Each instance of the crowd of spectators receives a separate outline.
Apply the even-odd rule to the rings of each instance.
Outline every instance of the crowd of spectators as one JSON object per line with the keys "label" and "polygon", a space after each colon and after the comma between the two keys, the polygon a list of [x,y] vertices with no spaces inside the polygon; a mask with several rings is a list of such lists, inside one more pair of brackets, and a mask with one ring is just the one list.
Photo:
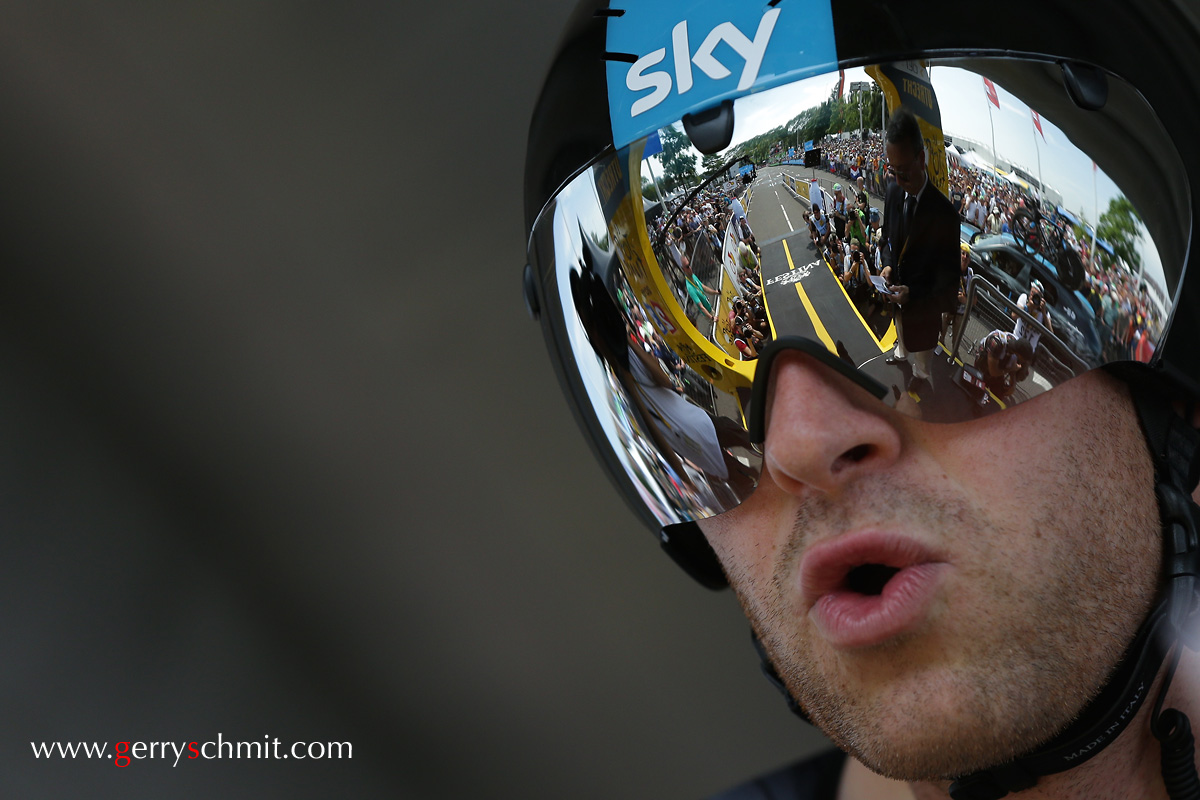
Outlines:
{"label": "crowd of spectators", "polygon": [[738,268],[737,276],[738,296],[733,302],[729,312],[730,330],[734,338],[734,345],[738,348],[743,360],[757,359],[759,351],[772,341],[772,337],[763,296],[761,273],[761,254],[752,234],[739,241],[737,258]]}
{"label": "crowd of spectators", "polygon": [[810,248],[819,253],[846,287],[847,291],[865,320],[876,313],[890,314],[885,304],[877,299],[872,277],[881,277],[885,280],[890,276],[890,267],[884,266],[885,259],[882,250],[881,214],[878,207],[872,208],[870,194],[866,189],[868,179],[860,173],[853,188],[845,190],[840,183],[834,184],[831,195],[821,191],[819,196],[810,198],[810,209],[804,216],[809,228]]}
{"label": "crowd of spectators", "polygon": [[886,170],[887,164],[882,137],[875,133],[870,133],[865,141],[857,137],[847,138],[827,138],[822,144],[822,155],[827,171],[846,179],[851,185],[855,185],[859,177],[863,178],[866,190],[872,194],[882,197],[885,191],[887,177]]}
{"label": "crowd of spectators", "polygon": [[[1151,301],[1135,275],[1109,251],[1098,245],[1093,254],[1091,237],[1079,236],[1076,227],[1050,207],[1039,203],[1036,192],[995,173],[949,157],[949,197],[962,222],[985,234],[1013,234],[1013,219],[1023,207],[1041,211],[1048,224],[1056,227],[1061,237],[1061,246],[1078,254],[1085,269],[1085,281],[1080,290],[1093,309],[1105,360],[1134,359],[1147,362],[1153,354],[1163,323],[1159,306]],[[826,140],[822,150],[828,171],[853,183],[861,176],[869,193],[882,197],[887,183],[887,166],[882,140],[872,133],[865,141],[855,138]],[[839,233],[832,243],[814,240],[814,245],[845,263],[847,237]],[[859,248],[866,252],[869,265],[875,252],[869,241],[862,241]],[[863,286],[861,270],[854,270],[855,287]],[[1060,254],[1043,252],[1049,261],[1055,262]]]}
{"label": "crowd of spectators", "polygon": [[1106,359],[1133,359],[1147,363],[1153,355],[1162,324],[1157,306],[1149,301],[1147,295],[1136,287],[1136,279],[1123,270],[1100,266],[1096,271],[1089,270],[1086,287],[1082,290],[1095,311]]}
{"label": "crowd of spectators", "polygon": [[666,343],[651,323],[640,305],[628,300],[632,293],[626,288],[618,293],[626,323],[626,332],[630,347],[647,355],[656,360],[663,376],[676,391],[683,392],[685,385],[685,365],[682,361]]}
{"label": "crowd of spectators", "polygon": [[[1146,294],[1135,275],[1109,251],[1099,244],[1093,253],[1091,238],[1078,235],[1078,229],[1054,209],[1043,206],[1041,210],[1048,223],[1056,228],[1061,239],[1061,247],[1078,255],[1085,271],[1085,280],[1079,290],[1091,305],[1103,347],[1102,356],[1105,361],[1131,359],[1149,361],[1163,323],[1159,309]],[[952,169],[951,198],[965,221],[987,234],[1010,233],[1013,216],[1023,207],[1034,207],[1037,201],[1020,187],[983,171],[955,165]],[[1051,262],[1061,260],[1062,254],[1042,251]]]}
{"label": "crowd of spectators", "polygon": [[[949,198],[962,219],[982,231],[992,233],[1009,232],[1009,225],[1015,212],[1026,203],[1025,188],[992,174],[949,158]],[[882,138],[872,132],[865,141],[857,138],[830,138],[823,145],[823,158],[828,171],[847,180],[853,186],[862,177],[868,192],[880,197],[885,194],[887,182],[887,164]]]}
{"label": "crowd of spectators", "polygon": [[[761,255],[739,196],[719,191],[704,191],[673,215],[662,215],[647,227],[652,241],[663,235],[664,245],[658,257],[688,317],[712,338],[719,314],[727,314],[734,345],[744,360],[757,358],[758,351],[770,341],[770,328],[762,298]],[[721,311],[720,306],[724,237],[727,229],[731,229],[737,242],[736,299],[729,310]]]}
{"label": "crowd of spectators", "polygon": [[[949,197],[961,219],[981,231],[992,233],[1008,232],[1013,215],[1027,202],[1024,188],[1000,177],[950,159],[948,164],[949,172]],[[881,197],[885,194],[887,183],[887,163],[882,140],[877,134],[869,134],[866,141],[856,138],[828,139],[823,145],[823,157],[827,171],[848,180],[854,186],[861,175],[868,193]]]}
{"label": "crowd of spectators", "polygon": [[670,226],[664,241],[668,252],[677,270],[689,265],[697,248],[703,245],[719,253],[721,249],[723,232],[731,217],[740,214],[741,219],[745,220],[745,212],[737,198],[722,192],[704,191],[694,197],[691,203],[680,208],[677,214],[669,213],[660,214],[648,227],[648,233],[652,242],[656,242],[666,228]]}
{"label": "crowd of spectators", "polygon": [[[714,341],[719,316],[727,314],[730,334],[743,359],[755,359],[772,335],[763,298],[759,251],[740,199],[722,191],[704,191],[674,215],[664,214],[648,225],[652,241],[666,230],[660,259],[687,314]],[[827,170],[846,181],[819,193],[806,216],[812,248],[820,254],[842,282],[865,321],[877,318],[885,327],[895,308],[877,292],[878,283],[888,284],[890,268],[883,252],[880,203],[889,179],[882,140],[876,136],[828,139],[822,148]],[[1077,236],[1075,229],[1049,207],[1042,207],[1043,216],[1062,233],[1062,246],[1078,252],[1087,274],[1080,291],[1094,311],[1105,360],[1126,359],[1150,360],[1161,323],[1158,310],[1126,267],[1103,248],[1091,253],[1092,240]],[[948,160],[950,200],[962,222],[984,234],[1011,233],[1013,216],[1021,209],[1038,207],[1033,191],[965,161]],[[720,305],[722,275],[721,264],[725,232],[731,224],[738,243],[737,297],[727,310]],[[1051,320],[1047,309],[1037,309],[1045,325]],[[1036,351],[1036,336],[1017,336],[1028,340]]]}

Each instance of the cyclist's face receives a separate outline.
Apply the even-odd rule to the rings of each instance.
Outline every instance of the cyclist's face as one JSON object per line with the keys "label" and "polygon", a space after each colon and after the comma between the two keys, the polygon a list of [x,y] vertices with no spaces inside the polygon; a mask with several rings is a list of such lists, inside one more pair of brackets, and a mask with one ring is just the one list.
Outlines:
{"label": "cyclist's face", "polygon": [[1160,535],[1149,458],[1124,387],[1096,370],[1003,413],[963,424],[928,424],[886,407],[806,356],[787,353],[772,370],[763,474],[756,492],[736,509],[700,523],[752,622],[791,691],[825,733],[877,772],[909,780],[931,780],[1002,762],[1062,729],[1104,681],[1148,611],[1155,593]]}

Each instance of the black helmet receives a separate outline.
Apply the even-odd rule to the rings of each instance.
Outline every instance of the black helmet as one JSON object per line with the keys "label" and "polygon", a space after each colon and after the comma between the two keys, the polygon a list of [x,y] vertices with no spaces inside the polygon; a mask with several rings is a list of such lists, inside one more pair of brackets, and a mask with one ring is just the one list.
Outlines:
{"label": "black helmet", "polygon": [[[1105,689],[1060,736],[1022,759],[959,779],[956,797],[998,797],[1084,761],[1117,735],[1146,697],[1148,683],[1195,613],[1199,514],[1190,497],[1200,475],[1194,430],[1179,423],[1170,403],[1200,398],[1200,272],[1189,244],[1198,213],[1192,189],[1200,185],[1200,151],[1192,144],[1200,123],[1200,8],[1180,0],[1141,4],[1015,0],[1004,16],[1035,24],[997,25],[990,12],[942,2],[922,3],[918,20],[901,19],[895,3],[786,0],[764,4],[582,2],[570,19],[534,113],[526,162],[525,209],[529,239],[524,291],[582,427],[624,498],[687,573],[714,589],[726,584],[721,568],[695,522],[733,509],[753,493],[761,473],[766,379],[779,354],[798,349],[886,404],[930,422],[965,422],[1036,397],[1091,369],[1103,368],[1129,383],[1157,470],[1167,578],[1160,600]],[[866,174],[867,190],[882,195],[919,174],[945,196],[960,177],[1004,212],[1006,229],[998,235],[963,224],[958,237],[924,241],[884,209],[885,263],[900,263],[900,247],[925,247],[940,268],[913,284],[894,317],[869,316],[838,279],[839,270],[792,233],[834,182],[809,179],[810,167]],[[1017,319],[1041,334],[1031,368],[1012,393],[981,407],[967,368],[989,332],[1012,329]],[[743,360],[731,311],[746,288],[737,278],[738,217],[763,205],[763,215],[749,220],[763,253],[760,281],[773,341],[755,360]],[[624,321],[634,314],[651,322],[656,343],[683,363],[686,393],[662,385],[640,358],[632,358]],[[706,236],[671,241],[678,211],[700,194],[732,207],[719,251]],[[884,357],[898,339],[907,351],[940,350],[922,383]],[[973,271],[965,308],[948,341],[932,318],[958,313],[960,247],[968,242]],[[1047,328],[1017,305],[1034,280],[1041,283],[1053,325]],[[914,117],[923,145],[889,166],[886,155]],[[739,168],[768,165],[747,188]],[[755,202],[768,189],[784,199]],[[1170,726],[1156,713],[1156,734]],[[875,285],[889,298],[888,280]]]}

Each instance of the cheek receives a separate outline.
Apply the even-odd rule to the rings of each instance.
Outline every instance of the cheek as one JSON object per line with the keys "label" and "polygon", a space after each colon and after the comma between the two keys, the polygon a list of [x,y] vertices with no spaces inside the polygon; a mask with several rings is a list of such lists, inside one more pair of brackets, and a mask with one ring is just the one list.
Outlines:
{"label": "cheek", "polygon": [[1025,574],[1054,581],[1041,586],[1052,591],[1067,565],[1075,566],[1077,575],[1111,586],[1117,580],[1126,596],[1152,593],[1158,570],[1160,530],[1153,485],[1153,470],[1134,411],[1122,391],[1112,391],[1111,379],[1089,373],[1050,394],[1000,414],[960,426],[934,426],[942,444],[929,450],[936,453],[946,476],[1004,534],[997,556],[1009,564],[1021,564]]}
{"label": "cheek", "polygon": [[750,497],[735,509],[697,523],[716,554],[735,592],[745,600],[761,600],[771,585],[789,532],[790,497],[772,481],[765,464],[758,486]]}
{"label": "cheek", "polygon": [[1022,413],[1024,406],[970,422],[927,425],[916,432],[919,447],[937,466],[930,469],[934,481],[986,515],[992,523],[1007,529],[1015,528],[1028,513],[1030,506],[1038,501],[1048,483],[1047,476],[1057,471],[1048,462],[1054,454],[1053,443],[1046,439],[1047,432],[1038,428],[1038,416]]}
{"label": "cheek", "polygon": [[760,485],[755,491],[755,495],[734,509],[712,518],[702,520],[697,523],[717,556],[732,584],[737,587],[769,565],[772,548],[767,537],[762,534],[766,527],[765,514],[756,507],[755,499],[766,489],[761,480]]}

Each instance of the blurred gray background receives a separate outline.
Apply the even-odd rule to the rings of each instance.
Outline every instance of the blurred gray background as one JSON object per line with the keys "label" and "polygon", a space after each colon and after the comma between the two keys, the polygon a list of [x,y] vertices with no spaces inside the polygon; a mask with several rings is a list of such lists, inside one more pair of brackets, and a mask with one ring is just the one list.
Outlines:
{"label": "blurred gray background", "polygon": [[[744,622],[731,595],[703,591],[669,563],[600,473],[571,418],[519,291],[525,251],[520,186],[530,111],[570,3],[509,3],[453,3],[0,3],[0,83],[3,261],[0,301],[0,523],[3,529],[3,783],[8,797],[702,798],[819,745],[758,674]],[[352,741],[353,761],[136,761],[124,770],[100,761],[34,759],[30,741],[212,741],[216,740]]]}

